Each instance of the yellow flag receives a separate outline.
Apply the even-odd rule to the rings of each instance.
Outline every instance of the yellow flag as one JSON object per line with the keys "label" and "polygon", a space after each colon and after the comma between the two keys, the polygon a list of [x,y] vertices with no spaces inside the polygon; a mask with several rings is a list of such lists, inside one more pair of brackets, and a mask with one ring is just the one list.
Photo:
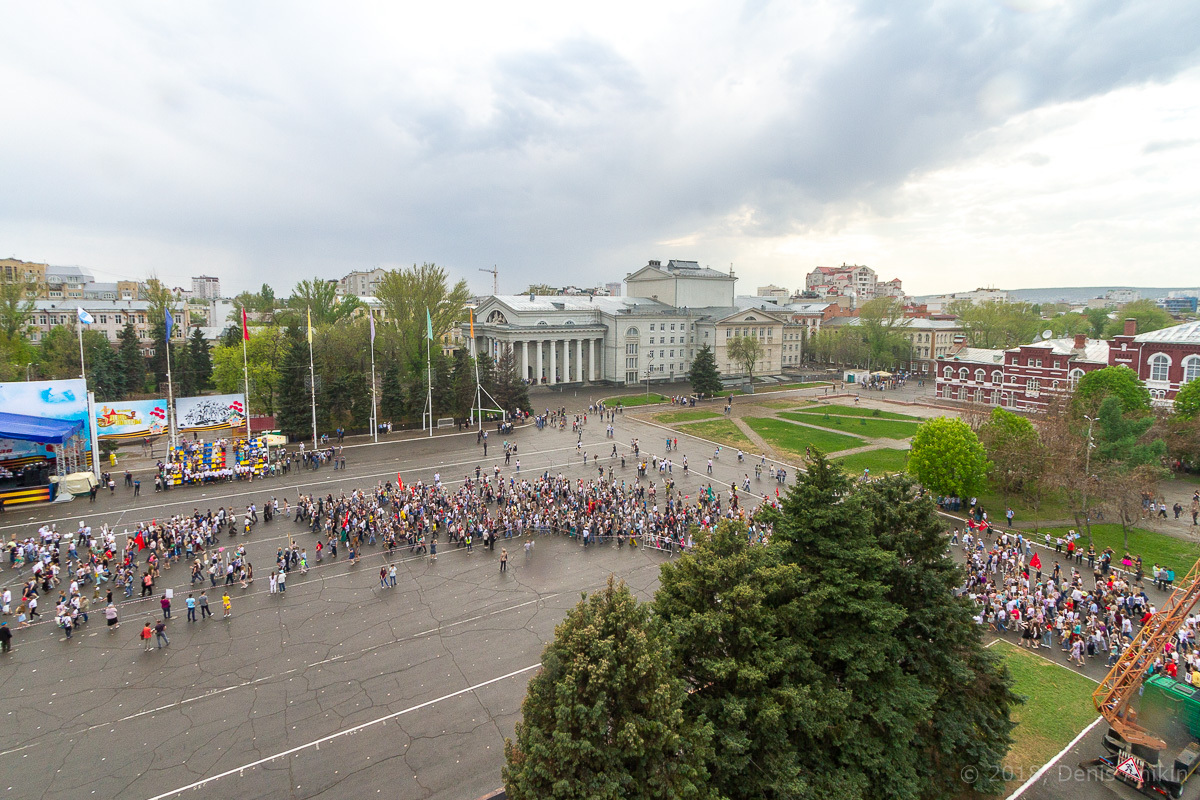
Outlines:
{"label": "yellow flag", "polygon": [[308,333],[308,341],[311,346],[313,337],[313,330],[311,320],[311,311],[310,307],[307,311]]}

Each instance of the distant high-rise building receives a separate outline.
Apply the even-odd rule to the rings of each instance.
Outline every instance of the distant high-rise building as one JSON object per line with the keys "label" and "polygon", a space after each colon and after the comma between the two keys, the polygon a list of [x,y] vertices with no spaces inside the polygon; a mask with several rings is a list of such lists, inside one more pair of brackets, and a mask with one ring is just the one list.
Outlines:
{"label": "distant high-rise building", "polygon": [[207,300],[217,299],[221,297],[220,283],[218,278],[209,276],[192,277],[191,284],[192,282],[191,297],[196,299]]}
{"label": "distant high-rise building", "polygon": [[843,264],[839,267],[817,267],[806,275],[805,287],[807,291],[821,297],[849,296],[857,298],[859,305],[877,297],[877,277],[875,271],[868,266]]}

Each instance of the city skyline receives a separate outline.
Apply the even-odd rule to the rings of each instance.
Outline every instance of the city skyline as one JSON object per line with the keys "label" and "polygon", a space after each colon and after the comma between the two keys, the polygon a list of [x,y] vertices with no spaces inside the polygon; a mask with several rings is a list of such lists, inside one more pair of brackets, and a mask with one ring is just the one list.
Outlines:
{"label": "city skyline", "polygon": [[7,152],[0,256],[86,267],[102,279],[140,279],[152,271],[171,285],[188,286],[193,275],[218,276],[227,295],[268,282],[285,292],[302,278],[433,261],[486,295],[491,278],[476,270],[499,265],[502,293],[514,293],[553,270],[557,283],[591,286],[622,278],[649,259],[694,259],[717,270],[733,268],[746,286],[780,283],[795,289],[815,265],[866,264],[915,295],[997,286],[1194,285],[1200,162],[1197,7],[1180,1],[1113,9],[1016,0],[1006,3],[911,7],[792,4],[613,6],[600,18],[573,16],[557,7],[396,10],[205,7],[15,8],[4,12],[13,39],[0,90],[15,124],[0,131]]}

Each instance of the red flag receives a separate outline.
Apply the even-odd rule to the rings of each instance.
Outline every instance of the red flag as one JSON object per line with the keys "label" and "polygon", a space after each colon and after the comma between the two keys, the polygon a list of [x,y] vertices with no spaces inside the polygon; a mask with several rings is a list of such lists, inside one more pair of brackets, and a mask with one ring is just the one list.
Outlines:
{"label": "red flag", "polygon": [[403,490],[403,482],[400,473],[397,473],[397,490]]}
{"label": "red flag", "polygon": [[1035,552],[1029,562],[1029,566],[1036,570],[1041,570],[1042,563],[1038,554]]}
{"label": "red flag", "polygon": [[138,551],[145,549],[146,545],[143,534],[140,529],[134,541],[137,546]]}
{"label": "red flag", "polygon": [[247,312],[244,307],[242,310],[243,334],[244,341],[249,341],[250,337],[248,330]]}

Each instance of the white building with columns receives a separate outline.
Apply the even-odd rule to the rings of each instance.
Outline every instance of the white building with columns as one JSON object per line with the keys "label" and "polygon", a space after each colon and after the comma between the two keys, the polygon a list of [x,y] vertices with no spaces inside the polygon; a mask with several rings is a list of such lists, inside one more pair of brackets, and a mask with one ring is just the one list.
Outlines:
{"label": "white building with columns", "polygon": [[[624,297],[503,295],[484,298],[476,309],[474,351],[498,358],[505,348],[512,347],[518,373],[532,383],[549,385],[601,382],[619,385],[682,379],[696,352],[704,343],[716,348],[716,322],[735,312],[734,289],[735,277],[688,261],[652,262],[626,277]],[[464,325],[464,338],[470,339],[469,325]]]}

